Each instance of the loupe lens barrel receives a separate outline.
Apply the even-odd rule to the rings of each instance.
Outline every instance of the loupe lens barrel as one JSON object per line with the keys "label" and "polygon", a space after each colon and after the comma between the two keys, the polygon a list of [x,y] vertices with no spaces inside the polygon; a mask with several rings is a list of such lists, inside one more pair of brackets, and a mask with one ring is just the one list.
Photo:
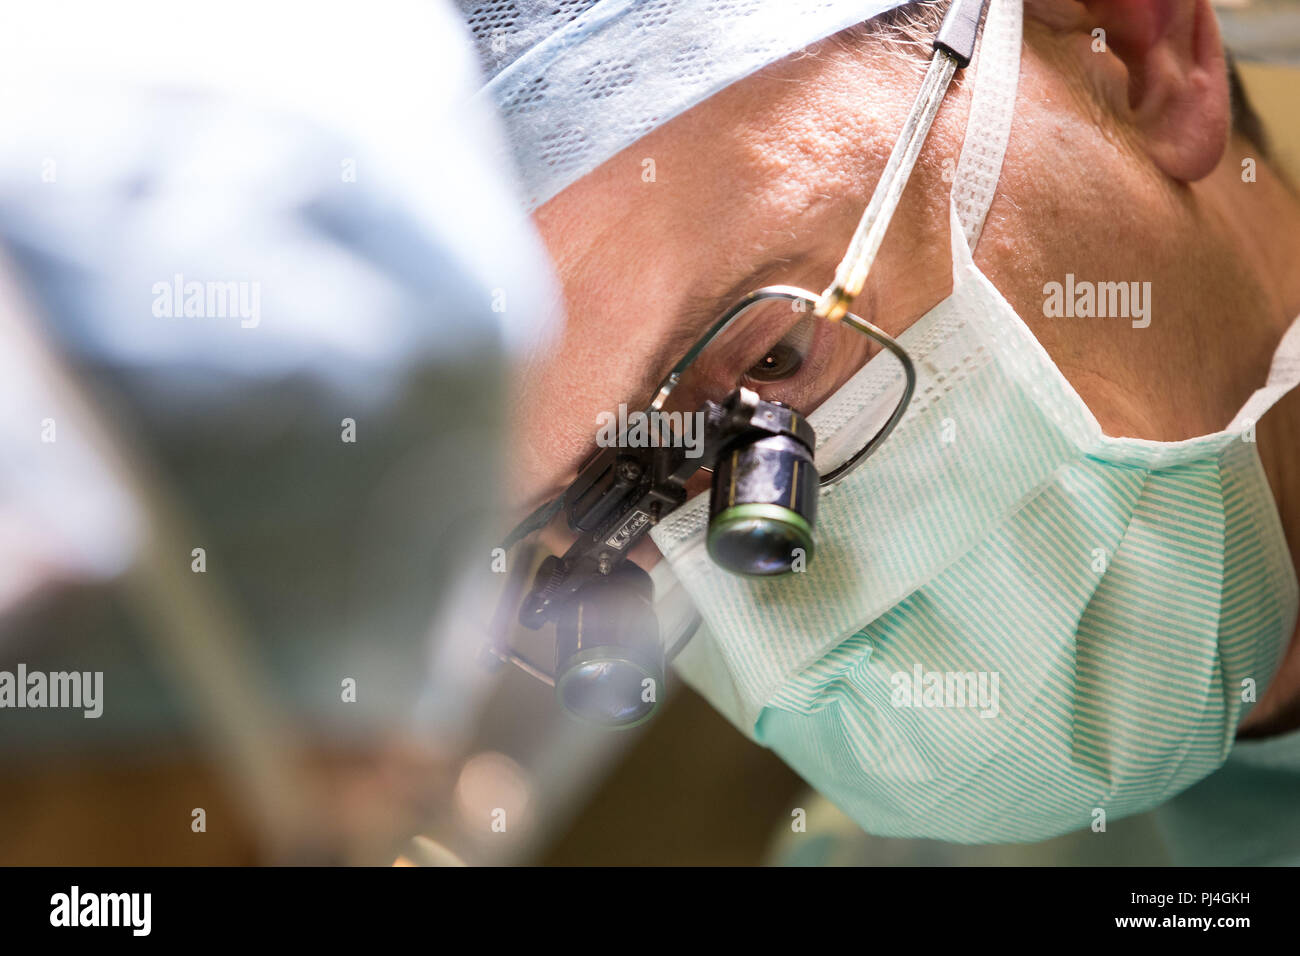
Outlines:
{"label": "loupe lens barrel", "polygon": [[650,717],[662,691],[664,663],[657,618],[653,606],[653,583],[645,570],[625,560],[608,575],[584,586],[565,607],[556,622],[557,679],[555,692],[562,706],[576,717],[609,728],[631,727]]}
{"label": "loupe lens barrel", "polygon": [[789,572],[812,559],[818,480],[812,452],[803,442],[787,435],[774,435],[754,441],[741,440],[719,457],[714,473],[710,507],[708,550],[714,562],[734,573],[755,576],[769,576]]}

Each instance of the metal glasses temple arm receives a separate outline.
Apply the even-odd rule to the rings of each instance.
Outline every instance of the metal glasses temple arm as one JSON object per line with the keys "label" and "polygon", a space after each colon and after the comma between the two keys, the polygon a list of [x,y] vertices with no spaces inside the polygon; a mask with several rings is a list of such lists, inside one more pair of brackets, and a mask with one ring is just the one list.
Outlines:
{"label": "metal glasses temple arm", "polygon": [[935,49],[944,49],[956,60],[960,68],[967,67],[973,58],[979,27],[987,0],[953,0],[934,42]]}
{"label": "metal glasses temple arm", "polygon": [[837,269],[834,282],[821,294],[814,313],[834,321],[842,318],[863,288],[870,270],[955,71],[968,65],[973,55],[979,24],[987,0],[953,0],[934,42],[934,54],[922,85],[871,199],[856,229],[847,252]]}

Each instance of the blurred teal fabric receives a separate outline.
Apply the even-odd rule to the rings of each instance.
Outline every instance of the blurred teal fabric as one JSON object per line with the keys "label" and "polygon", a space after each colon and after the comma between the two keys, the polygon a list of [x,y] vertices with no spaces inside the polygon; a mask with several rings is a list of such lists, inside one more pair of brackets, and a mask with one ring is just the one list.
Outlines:
{"label": "blurred teal fabric", "polygon": [[1300,729],[1276,738],[1238,741],[1224,767],[1188,790],[1160,810],[1158,818],[1174,862],[1181,865],[1300,865]]}
{"label": "blurred teal fabric", "polygon": [[1037,843],[966,846],[937,841],[884,838],[867,834],[826,800],[809,790],[798,806],[806,812],[806,831],[795,832],[792,821],[782,823],[772,841],[767,862],[783,866],[999,866],[1003,865],[1200,866],[1300,865],[1300,734],[1299,730],[1271,739],[1238,741],[1223,768],[1153,812],[1108,823],[1104,833],[1086,829]]}

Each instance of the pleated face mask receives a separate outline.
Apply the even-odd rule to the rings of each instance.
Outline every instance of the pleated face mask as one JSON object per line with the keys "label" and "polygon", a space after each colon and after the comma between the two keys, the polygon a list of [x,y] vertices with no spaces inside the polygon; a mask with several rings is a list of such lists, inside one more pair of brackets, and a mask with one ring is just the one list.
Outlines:
{"label": "pleated face mask", "polygon": [[[753,739],[770,748],[870,833],[971,843],[1037,840],[1150,809],[1212,772],[1225,760],[1244,711],[1275,671],[1297,621],[1297,583],[1279,517],[1254,442],[1254,421],[1300,380],[1300,325],[1293,326],[1280,347],[1269,379],[1224,432],[1172,443],[1109,437],[1016,312],[974,265],[971,255],[1001,169],[1019,69],[1020,5],[994,0],[986,22],[967,133],[952,195],[953,292],[900,337],[918,368],[917,394],[894,433],[858,470],[824,493],[819,509],[818,556],[805,573],[766,580],[739,578],[714,566],[706,551],[707,501],[691,500],[651,533],[671,569],[657,569],[661,592],[668,577],[688,593],[704,623],[677,661],[679,673]],[[873,360],[809,417],[819,437],[818,467],[824,474],[877,404],[892,402],[896,366]]]}

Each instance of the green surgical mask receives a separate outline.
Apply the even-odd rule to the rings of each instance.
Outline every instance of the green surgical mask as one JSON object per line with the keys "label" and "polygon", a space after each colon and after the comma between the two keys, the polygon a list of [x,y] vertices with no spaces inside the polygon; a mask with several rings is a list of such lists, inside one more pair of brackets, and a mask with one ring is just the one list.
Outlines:
{"label": "green surgical mask", "polygon": [[[1150,809],[1209,774],[1225,760],[1243,714],[1274,673],[1297,623],[1297,583],[1283,530],[1254,442],[1254,422],[1300,379],[1300,322],[1284,338],[1268,381],[1222,432],[1174,443],[1109,437],[1024,323],[970,258],[1001,169],[1019,65],[1019,0],[994,0],[986,23],[969,126],[953,192],[953,293],[900,337],[919,371],[916,396],[894,434],[869,461],[822,496],[816,562],[804,573],[768,580],[743,579],[716,568],[705,550],[706,501],[693,500],[665,519],[651,534],[705,623],[678,659],[680,674],[753,739],[767,746],[870,833],[971,843],[1037,840]],[[857,437],[847,433],[896,392],[895,368],[873,360],[809,418],[819,437],[818,466],[824,473]]]}

